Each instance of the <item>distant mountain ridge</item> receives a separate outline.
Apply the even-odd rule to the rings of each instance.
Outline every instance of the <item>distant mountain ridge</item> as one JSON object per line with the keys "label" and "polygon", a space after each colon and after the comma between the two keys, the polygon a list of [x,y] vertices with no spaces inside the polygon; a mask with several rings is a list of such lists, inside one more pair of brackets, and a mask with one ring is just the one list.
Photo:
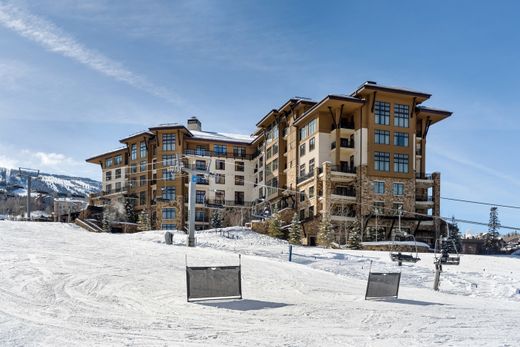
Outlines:
{"label": "distant mountain ridge", "polygon": [[[39,178],[32,181],[32,193],[43,192],[56,197],[61,196],[73,195],[86,197],[91,193],[95,193],[101,191],[101,182],[88,178],[76,177],[58,174],[40,173]],[[18,176],[18,170],[14,169],[0,168],[0,189],[14,195],[23,196],[27,196],[27,178]]]}

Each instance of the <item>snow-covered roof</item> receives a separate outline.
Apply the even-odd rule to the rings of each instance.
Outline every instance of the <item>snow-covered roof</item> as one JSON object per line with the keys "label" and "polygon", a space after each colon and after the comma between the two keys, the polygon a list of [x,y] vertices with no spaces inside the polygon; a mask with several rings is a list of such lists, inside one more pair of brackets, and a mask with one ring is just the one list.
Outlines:
{"label": "snow-covered roof", "polygon": [[210,132],[204,131],[190,130],[194,138],[218,141],[233,142],[246,143],[250,143],[254,141],[255,137],[249,135],[237,134],[228,133]]}

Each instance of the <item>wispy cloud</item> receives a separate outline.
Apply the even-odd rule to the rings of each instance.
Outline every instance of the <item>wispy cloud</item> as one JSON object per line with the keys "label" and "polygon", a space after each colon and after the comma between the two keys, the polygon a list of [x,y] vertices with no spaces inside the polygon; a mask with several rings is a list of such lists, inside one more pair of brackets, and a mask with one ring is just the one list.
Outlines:
{"label": "wispy cloud", "polygon": [[146,92],[174,103],[180,103],[179,97],[163,87],[158,86],[150,82],[145,78],[127,69],[118,62],[113,60],[94,50],[87,48],[50,21],[7,3],[0,3],[0,24],[26,38],[39,44],[48,50],[72,59],[98,72]]}
{"label": "wispy cloud", "polygon": [[0,167],[15,169],[19,167],[27,167],[41,170],[43,172],[69,175],[74,176],[84,176],[99,179],[99,168],[89,164],[77,160],[61,153],[37,151],[26,149],[22,149],[0,143]]}

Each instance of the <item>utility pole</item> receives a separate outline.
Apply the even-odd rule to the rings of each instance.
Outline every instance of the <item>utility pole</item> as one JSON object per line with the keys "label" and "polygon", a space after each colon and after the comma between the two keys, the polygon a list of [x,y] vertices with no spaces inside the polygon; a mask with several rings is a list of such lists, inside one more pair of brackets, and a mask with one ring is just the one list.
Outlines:
{"label": "utility pole", "polygon": [[39,175],[39,170],[24,168],[19,167],[19,176],[22,177],[26,177],[27,179],[27,220],[31,221],[30,220],[31,216],[30,217],[31,211],[31,197],[32,177],[37,178]]}

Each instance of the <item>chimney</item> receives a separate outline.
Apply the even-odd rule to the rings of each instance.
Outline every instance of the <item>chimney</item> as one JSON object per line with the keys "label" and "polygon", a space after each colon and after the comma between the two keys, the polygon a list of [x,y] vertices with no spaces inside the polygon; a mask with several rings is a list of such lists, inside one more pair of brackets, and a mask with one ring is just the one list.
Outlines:
{"label": "chimney", "polygon": [[187,126],[188,130],[202,131],[201,130],[201,122],[197,119],[198,118],[193,116],[187,120]]}

